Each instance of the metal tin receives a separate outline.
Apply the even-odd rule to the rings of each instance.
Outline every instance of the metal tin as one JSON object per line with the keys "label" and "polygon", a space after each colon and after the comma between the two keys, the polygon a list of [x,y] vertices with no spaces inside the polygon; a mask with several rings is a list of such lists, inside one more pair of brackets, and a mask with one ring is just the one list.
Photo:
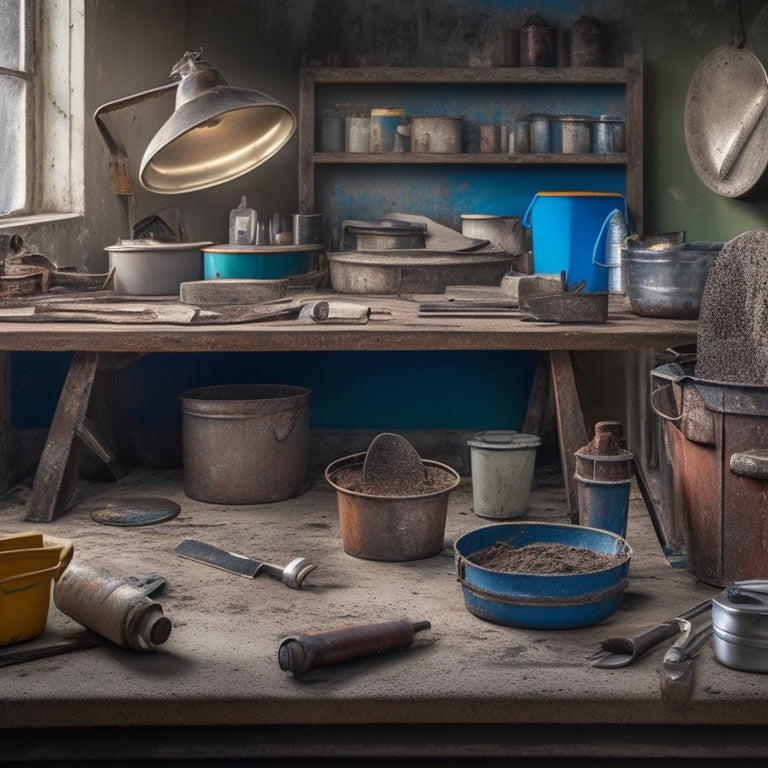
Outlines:
{"label": "metal tin", "polygon": [[739,670],[768,673],[768,581],[762,580],[736,582],[729,586],[712,601],[713,639],[713,647],[715,658],[723,665]]}
{"label": "metal tin", "polygon": [[595,124],[593,134],[592,150],[596,154],[608,154],[621,153],[625,151],[625,121],[623,116],[619,115],[600,115]]}
{"label": "metal tin", "polygon": [[562,133],[562,152],[565,154],[589,154],[592,146],[591,122],[588,118],[573,116],[566,116],[559,119]]}
{"label": "metal tin", "polygon": [[571,28],[570,41],[571,48],[570,59],[571,66],[578,67],[596,67],[605,65],[607,41],[607,29],[604,23],[589,15],[582,15],[573,24]]}
{"label": "metal tin", "polygon": [[533,153],[550,153],[550,118],[546,115],[534,114],[529,116],[528,122],[529,126],[529,151]]}
{"label": "metal tin", "polygon": [[320,122],[320,137],[319,146],[320,152],[331,152],[336,153],[344,151],[345,135],[345,119],[342,113],[334,109],[322,111]]}
{"label": "metal tin", "polygon": [[544,21],[538,14],[533,14],[520,29],[520,65],[535,67],[553,67],[557,65],[557,36],[555,28]]}
{"label": "metal tin", "polygon": [[395,152],[396,147],[397,127],[405,122],[405,108],[372,108],[371,112],[370,137],[370,152],[375,153]]}

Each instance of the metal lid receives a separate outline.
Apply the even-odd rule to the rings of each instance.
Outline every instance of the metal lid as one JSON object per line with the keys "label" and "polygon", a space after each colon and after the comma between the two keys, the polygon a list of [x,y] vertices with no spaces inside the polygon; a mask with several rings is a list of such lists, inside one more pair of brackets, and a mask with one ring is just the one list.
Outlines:
{"label": "metal lid", "polygon": [[768,581],[764,580],[735,582],[713,599],[712,608],[713,628],[738,642],[762,646],[768,651]]}
{"label": "metal lid", "polygon": [[526,434],[511,430],[493,430],[476,433],[469,439],[467,444],[471,447],[500,450],[507,450],[530,449],[538,447],[541,442],[539,437],[535,435]]}

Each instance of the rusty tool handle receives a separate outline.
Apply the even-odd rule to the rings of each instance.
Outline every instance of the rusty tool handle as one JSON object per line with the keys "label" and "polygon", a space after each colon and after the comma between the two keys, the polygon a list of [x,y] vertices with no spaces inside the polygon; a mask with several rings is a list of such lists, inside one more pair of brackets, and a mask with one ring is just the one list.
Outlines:
{"label": "rusty tool handle", "polygon": [[278,650],[278,660],[282,670],[291,672],[296,676],[301,676],[313,669],[332,666],[346,661],[404,648],[414,641],[415,633],[432,627],[429,621],[412,622],[404,620],[364,625],[354,625],[316,634],[307,634],[285,638],[281,643]]}

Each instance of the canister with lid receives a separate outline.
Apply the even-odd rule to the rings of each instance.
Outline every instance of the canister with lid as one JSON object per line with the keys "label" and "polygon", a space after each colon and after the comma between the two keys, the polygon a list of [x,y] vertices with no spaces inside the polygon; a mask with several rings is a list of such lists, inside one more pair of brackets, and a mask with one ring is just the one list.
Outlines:
{"label": "canister with lid", "polygon": [[712,600],[713,648],[716,660],[725,666],[741,670],[768,673],[768,580],[736,581]]}

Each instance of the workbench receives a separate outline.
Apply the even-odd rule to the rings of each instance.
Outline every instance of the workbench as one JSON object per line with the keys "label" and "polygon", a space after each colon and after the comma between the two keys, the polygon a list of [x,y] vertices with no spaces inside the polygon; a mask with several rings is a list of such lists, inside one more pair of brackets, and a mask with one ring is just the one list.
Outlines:
{"label": "workbench", "polygon": [[[663,699],[658,680],[663,646],[624,669],[599,670],[587,659],[604,637],[637,633],[720,592],[666,561],[642,499],[633,485],[627,538],[633,550],[628,587],[618,611],[598,626],[565,630],[526,630],[484,622],[465,609],[453,562],[453,542],[463,533],[492,522],[474,515],[469,478],[450,494],[444,552],[424,560],[400,563],[365,561],[346,555],[341,544],[335,494],[321,476],[298,498],[268,504],[233,506],[201,503],[184,496],[182,470],[135,469],[114,483],[79,482],[66,512],[45,523],[26,520],[31,493],[16,489],[0,506],[0,535],[33,529],[74,541],[75,558],[119,576],[161,573],[168,582],[157,598],[174,623],[170,639],[155,652],[142,654],[105,643],[96,647],[1,669],[0,730],[4,760],[191,759],[420,757],[428,759],[649,757],[765,759],[768,754],[768,691],[763,676],[731,670],[717,663],[708,645],[695,660],[694,686],[683,703]],[[300,325],[287,321],[219,326],[133,325],[98,323],[2,323],[0,345],[3,350],[67,351],[102,356],[155,352],[373,350],[540,350],[558,357],[577,350],[661,350],[695,341],[695,322],[642,319],[622,310],[612,311],[607,324],[566,326],[522,322],[517,318],[418,317],[414,303],[391,298],[370,300],[392,311],[360,326]],[[282,637],[402,618],[432,623],[407,649],[294,677],[278,667],[277,650]],[[180,558],[171,551],[184,538],[196,538],[242,554],[281,564],[301,555],[319,564],[300,591],[264,577],[250,580]],[[180,516],[159,525],[131,528],[100,525],[89,514],[103,500],[136,495],[164,497],[180,503]],[[566,486],[538,477],[527,519],[568,522],[571,512]],[[75,627],[52,605],[43,641]]]}

